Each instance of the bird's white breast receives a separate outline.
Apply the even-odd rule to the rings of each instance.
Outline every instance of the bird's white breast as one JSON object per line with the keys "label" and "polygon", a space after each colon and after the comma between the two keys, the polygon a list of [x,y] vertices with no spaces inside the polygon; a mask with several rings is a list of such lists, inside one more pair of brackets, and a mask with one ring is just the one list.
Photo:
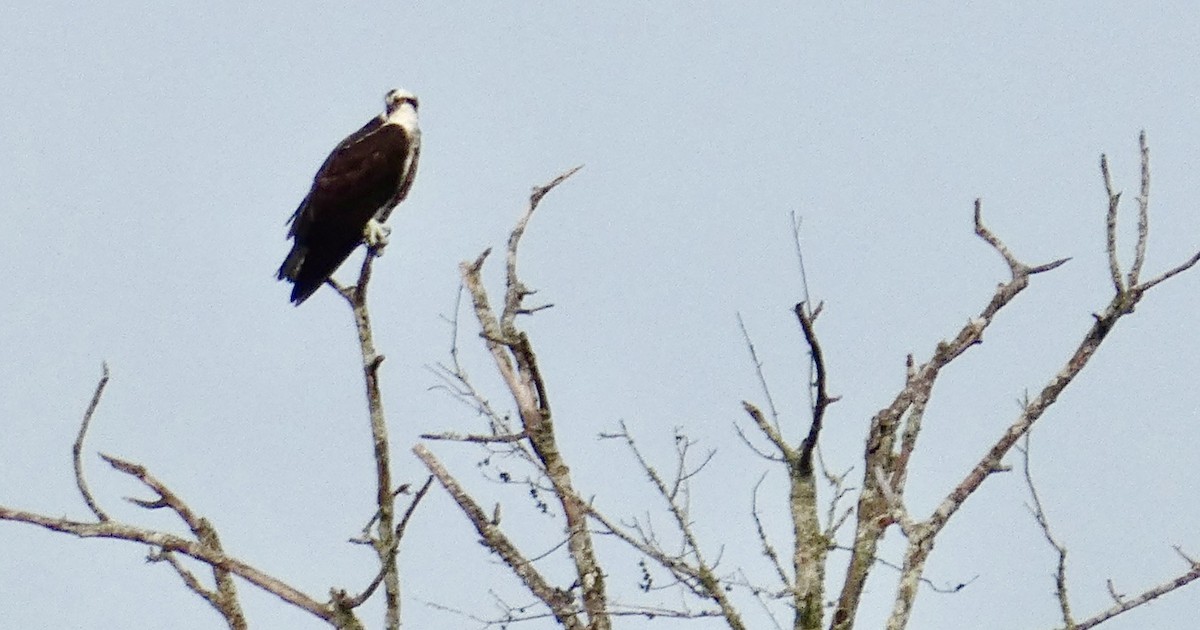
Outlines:
{"label": "bird's white breast", "polygon": [[400,126],[404,129],[412,140],[414,145],[419,145],[420,139],[420,131],[417,112],[411,105],[405,104],[388,115],[386,119],[386,124],[392,124]]}

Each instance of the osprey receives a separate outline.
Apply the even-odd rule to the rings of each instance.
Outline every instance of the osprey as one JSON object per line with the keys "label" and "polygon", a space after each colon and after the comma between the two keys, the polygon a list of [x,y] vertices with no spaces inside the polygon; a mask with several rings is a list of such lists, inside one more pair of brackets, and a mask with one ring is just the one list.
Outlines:
{"label": "osprey", "polygon": [[298,306],[314,293],[362,242],[377,252],[386,244],[390,228],[383,226],[394,207],[405,199],[413,182],[420,152],[420,133],[417,114],[418,98],[406,90],[394,89],[385,95],[385,111],[343,140],[330,154],[317,172],[310,190],[291,218],[288,236],[293,239],[293,246],[278,272],[278,278],[293,282],[291,301]]}

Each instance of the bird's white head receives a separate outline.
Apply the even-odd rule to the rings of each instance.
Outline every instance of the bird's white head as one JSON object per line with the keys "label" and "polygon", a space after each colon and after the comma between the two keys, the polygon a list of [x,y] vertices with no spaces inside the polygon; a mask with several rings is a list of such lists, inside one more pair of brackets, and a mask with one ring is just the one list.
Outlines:
{"label": "bird's white head", "polygon": [[414,112],[418,109],[419,103],[416,95],[406,90],[397,88],[389,91],[385,96],[386,113],[390,116],[407,105],[411,107]]}
{"label": "bird's white head", "polygon": [[418,132],[417,115],[419,104],[417,96],[405,89],[391,89],[385,96],[385,111],[384,115],[388,123],[401,125],[413,132]]}

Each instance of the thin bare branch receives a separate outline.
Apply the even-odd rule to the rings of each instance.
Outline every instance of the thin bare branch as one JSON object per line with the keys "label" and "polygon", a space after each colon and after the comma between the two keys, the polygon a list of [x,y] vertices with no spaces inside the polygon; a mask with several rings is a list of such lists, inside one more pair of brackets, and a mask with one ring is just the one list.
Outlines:
{"label": "thin bare branch", "polygon": [[82,497],[88,507],[100,522],[108,521],[109,517],[101,508],[90,492],[83,469],[82,456],[84,441],[94,414],[101,400],[104,390],[110,380],[110,372],[107,363],[102,363],[102,375],[97,384],[90,402],[83,417],[77,437],[73,445],[73,463],[76,483]]}
{"label": "thin bare branch", "polygon": [[[147,509],[169,508],[186,524],[199,543],[219,553],[224,552],[218,533],[209,521],[195,513],[185,502],[162,482],[150,473],[145,466],[102,453],[101,458],[117,470],[133,477],[156,494],[157,498],[152,500],[126,499],[132,503]],[[212,592],[201,586],[195,576],[181,570],[182,566],[167,549],[151,553],[152,558],[167,560],[184,581],[185,585],[205,599],[224,617],[233,629],[246,628],[246,623],[229,570],[217,565],[211,565],[217,590]]]}
{"label": "thin bare branch", "polygon": [[1145,131],[1143,129],[1139,135],[1140,161],[1140,193],[1137,199],[1138,207],[1138,231],[1135,250],[1135,258],[1128,276],[1128,287],[1138,286],[1141,271],[1145,260],[1149,231],[1149,221],[1148,210],[1150,187],[1150,161],[1149,150]]}
{"label": "thin bare branch", "polygon": [[779,432],[779,414],[777,409],[763,370],[763,363],[759,358],[756,349],[745,325],[744,319],[739,311],[736,315],[739,328],[742,334],[744,342],[749,352],[755,371],[756,376],[763,393],[775,429]]}
{"label": "thin bare branch", "polygon": [[[791,596],[796,616],[796,629],[811,630],[820,628],[823,623],[825,564],[829,543],[818,514],[813,458],[819,446],[819,436],[828,406],[837,399],[828,395],[825,360],[814,327],[815,320],[821,309],[820,305],[811,311],[805,302],[798,302],[793,309],[809,350],[810,379],[806,384],[812,403],[810,428],[798,449],[791,446],[783,436],[761,370],[761,365],[740,317],[739,321],[763,388],[772,407],[773,423],[769,423],[758,408],[748,401],[743,401],[743,407],[759,429],[775,447],[788,472],[790,513],[793,521],[792,569],[794,578],[790,580],[779,570]],[[760,538],[770,558],[773,550],[760,529]],[[739,427],[739,435],[749,444]],[[800,250],[797,234],[797,250]]]}
{"label": "thin bare branch", "polygon": [[1139,286],[1139,289],[1144,292],[1165,281],[1181,273],[1190,269],[1200,261],[1200,250],[1198,252],[1179,265],[1148,281]]}
{"label": "thin bare branch", "polygon": [[917,535],[916,526],[903,502],[903,498],[892,487],[882,467],[877,466],[873,470],[876,482],[888,506],[890,519],[900,525],[902,532],[911,539]]}
{"label": "thin bare branch", "polygon": [[295,588],[242,561],[228,555],[201,542],[188,540],[174,534],[141,528],[110,520],[97,523],[78,522],[0,506],[0,520],[22,522],[82,538],[100,538],[119,539],[141,543],[161,549],[166,552],[177,552],[238,576],[285,601],[325,621],[332,622],[336,616],[331,606],[319,602]]}
{"label": "thin bare branch", "polygon": [[[690,442],[676,438],[677,460],[677,472],[672,482],[667,482],[641,451],[625,423],[620,422],[621,431],[615,435],[623,440],[665,504],[682,539],[680,554],[668,554],[651,536],[643,535],[640,539],[614,523],[588,503],[588,513],[609,531],[672,573],[697,596],[712,600],[719,608],[729,627],[734,630],[744,630],[745,624],[729,596],[724,585],[714,572],[715,564],[707,561],[692,527],[686,482],[689,475],[685,462]],[[757,420],[770,427],[756,408]]]}
{"label": "thin bare branch", "polygon": [[517,442],[525,439],[529,436],[525,433],[501,435],[489,435],[463,434],[452,432],[446,432],[434,434],[428,433],[419,435],[422,439],[431,440],[467,442],[474,443],[508,443]]}
{"label": "thin bare branch", "polygon": [[763,473],[755,484],[752,491],[752,499],[751,514],[756,527],[756,531],[763,553],[768,559],[783,587],[789,591],[794,589],[794,585],[781,564],[778,552],[770,541],[758,511],[758,497],[760,488],[767,475]]}
{"label": "thin bare branch", "polygon": [[827,466],[822,455],[822,450],[818,446],[817,453],[817,460],[822,474],[833,493],[828,506],[826,518],[826,527],[824,533],[825,539],[831,543],[836,539],[837,533],[853,511],[853,508],[847,508],[838,513],[840,501],[854,489],[846,486],[845,481],[852,469],[848,469],[839,475],[832,472]]}
{"label": "thin bare branch", "polygon": [[1031,511],[1045,538],[1057,554],[1057,567],[1055,577],[1057,598],[1065,627],[1069,629],[1075,628],[1076,624],[1071,612],[1067,584],[1066,569],[1067,548],[1056,539],[1052,533],[1049,522],[1032,476],[1030,462],[1030,433],[1025,433],[1022,446],[1016,447],[1022,456],[1024,478],[1031,497],[1032,504]]}
{"label": "thin bare branch", "polygon": [[[961,591],[976,581],[981,576],[977,574],[965,581],[944,583],[946,585],[940,585],[927,578],[923,577],[919,578],[919,582],[927,587],[930,591],[941,594],[953,594]],[[898,572],[903,571],[903,567],[900,565],[881,557],[877,557],[874,561],[876,564]],[[852,552],[854,548],[841,545],[837,545],[830,548],[842,551]]]}
{"label": "thin bare branch", "polygon": [[775,427],[768,422],[758,407],[747,401],[743,401],[742,404],[744,409],[763,433],[780,452],[783,459],[786,461],[797,458],[795,452]]}
{"label": "thin bare branch", "polygon": [[562,507],[567,529],[569,554],[573,561],[590,629],[606,630],[610,627],[604,574],[598,563],[587,526],[586,507],[579,499],[556,440],[548,391],[529,337],[515,325],[516,316],[530,312],[523,304],[523,299],[532,293],[516,274],[519,244],[533,214],[546,194],[581,169],[577,166],[561,174],[545,185],[534,187],[527,206],[509,236],[506,249],[506,283],[503,307],[498,317],[492,308],[480,275],[482,266],[489,252],[485,252],[474,261],[460,264],[463,283],[472,300],[485,344],[517,407],[521,422],[539,466],[553,486],[553,493]]}
{"label": "thin bare branch", "polygon": [[402,540],[405,529],[412,516],[432,485],[433,479],[432,474],[415,494],[413,499],[396,528],[394,543],[398,549],[388,554],[390,564],[383,564],[372,581],[359,595],[351,597],[342,592],[341,605],[347,609],[352,609],[362,605],[369,599],[395,565],[399,545]]}
{"label": "thin bare branch", "polygon": [[519,219],[509,236],[506,251],[506,296],[504,313],[501,319],[502,329],[507,332],[513,328],[516,315],[520,314],[522,299],[531,293],[520,280],[517,274],[517,254],[520,241],[534,212],[546,194],[582,169],[584,165],[579,165],[564,172],[542,186],[535,186],[532,190],[527,210]]}
{"label": "thin bare branch", "polygon": [[[781,462],[785,461],[783,457],[777,455],[773,455],[761,449],[749,439],[745,432],[739,424],[734,423],[733,428],[736,434],[746,447],[758,456],[768,461],[777,462]],[[606,434],[601,434],[601,437],[613,437]],[[750,404],[743,400],[743,405]]]}
{"label": "thin bare branch", "polygon": [[[1094,315],[1092,326],[1061,370],[1052,377],[1037,395],[1026,403],[1018,417],[959,484],[947,496],[927,520],[916,525],[918,536],[911,535],[892,615],[888,623],[889,630],[898,630],[905,627],[909,618],[918,578],[923,570],[935,536],[943,529],[949,520],[992,473],[1003,470],[1002,459],[1030,429],[1085,367],[1119,320],[1132,312],[1147,290],[1147,285],[1124,287],[1120,276],[1117,252],[1115,248],[1115,229],[1118,194],[1114,191],[1106,159],[1102,157],[1101,164],[1106,190],[1109,194],[1109,207],[1106,221],[1109,230],[1108,255],[1116,293],[1104,310]],[[1022,277],[1026,283],[1030,270],[1005,254],[1014,272],[1014,284]],[[989,309],[1007,304],[1005,286],[1001,285],[984,315],[988,315]],[[1007,300],[1016,293],[1010,291]],[[1017,274],[1024,267],[1025,274]],[[860,523],[862,510],[860,501]]]}
{"label": "thin bare branch", "polygon": [[182,562],[176,554],[153,548],[147,555],[147,562],[167,562],[181,578],[188,589],[196,593],[204,599],[212,606],[219,609],[220,605],[217,593],[207,588]]}
{"label": "thin bare branch", "polygon": [[1112,179],[1106,155],[1102,154],[1100,160],[1101,171],[1108,199],[1108,208],[1106,216],[1106,250],[1108,255],[1109,271],[1115,292],[1120,293],[1125,291],[1117,251],[1117,225],[1118,211],[1121,193],[1115,190]]}
{"label": "thin bare branch", "polygon": [[1145,604],[1182,587],[1200,578],[1200,566],[1193,565],[1189,571],[1150,589],[1136,596],[1124,598],[1113,606],[1102,612],[1075,625],[1073,630],[1088,630],[1105,622],[1114,617]]}
{"label": "thin bare branch", "polygon": [[1180,545],[1173,545],[1174,551],[1187,563],[1193,568],[1200,568],[1200,562],[1185,552]]}

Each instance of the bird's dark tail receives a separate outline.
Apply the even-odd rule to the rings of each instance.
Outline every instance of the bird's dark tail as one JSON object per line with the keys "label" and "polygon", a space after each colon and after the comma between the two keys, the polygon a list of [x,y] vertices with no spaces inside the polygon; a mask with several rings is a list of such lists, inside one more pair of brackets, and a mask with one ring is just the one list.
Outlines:
{"label": "bird's dark tail", "polygon": [[295,244],[277,272],[277,279],[282,280],[286,279],[294,282],[305,257],[305,248]]}
{"label": "bird's dark tail", "polygon": [[278,271],[277,276],[279,280],[287,280],[293,283],[291,302],[297,306],[301,304],[320,288],[350,254],[357,245],[357,241],[345,238],[344,242],[331,245],[326,243],[324,247],[311,248],[297,244],[291,250]]}
{"label": "bird's dark tail", "polygon": [[294,305],[298,306],[314,293],[323,283],[328,274],[321,278],[314,278],[312,273],[305,273],[305,267],[310,265],[305,265],[307,249],[297,244],[291,250],[277,272],[277,279],[282,280],[287,280],[293,283],[293,287],[290,300]]}

